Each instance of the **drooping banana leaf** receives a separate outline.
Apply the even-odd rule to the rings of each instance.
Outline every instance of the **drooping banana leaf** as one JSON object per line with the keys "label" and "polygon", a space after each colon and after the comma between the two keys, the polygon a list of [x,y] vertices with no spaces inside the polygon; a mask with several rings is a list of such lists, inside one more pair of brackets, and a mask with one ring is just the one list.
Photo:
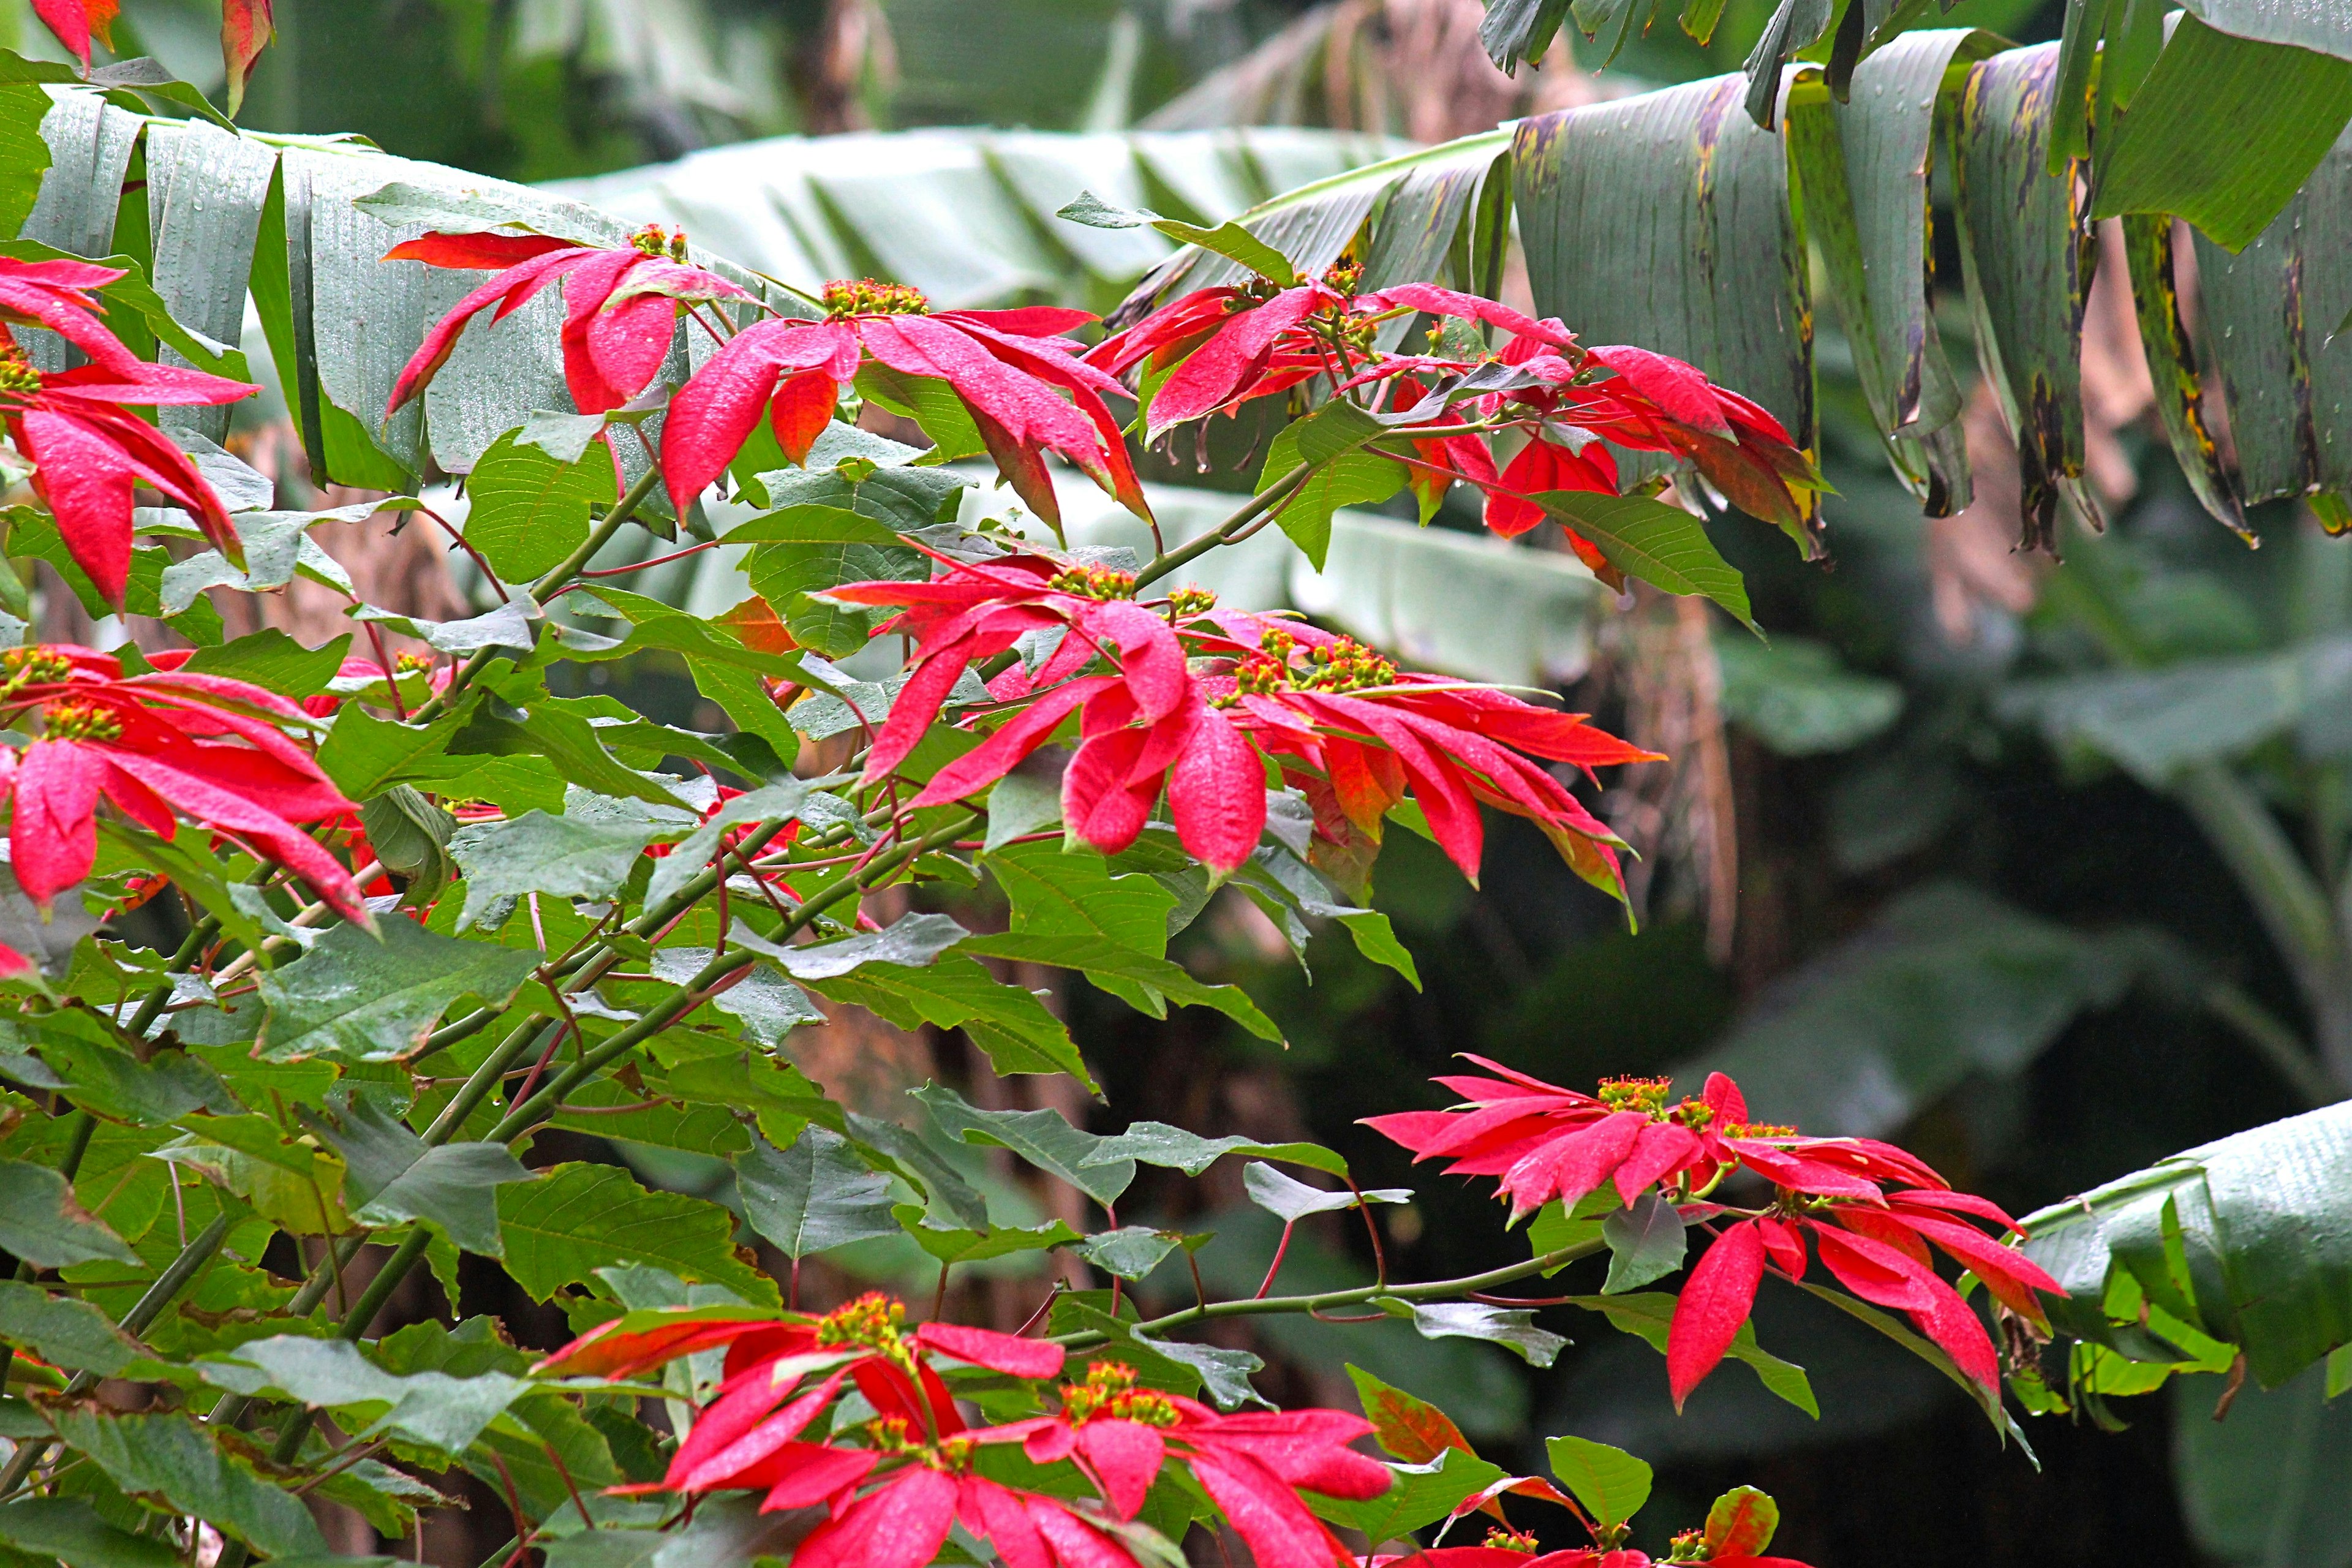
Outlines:
{"label": "drooping banana leaf", "polygon": [[2105,526],[2096,499],[2083,478],[2084,455],[2080,361],[2082,324],[2097,250],[2088,208],[2088,169],[2084,160],[2071,158],[2055,175],[2044,168],[2057,93],[2059,47],[2047,45],[1998,54],[1971,67],[1960,100],[1953,148],[1960,246],[1979,354],[2019,450],[2026,546],[2052,547],[2061,504],[2090,528]]}
{"label": "drooping banana leaf", "polygon": [[2178,463],[2200,501],[2212,516],[2242,537],[2252,540],[2237,474],[2225,461],[2213,433],[2210,399],[2219,391],[2209,381],[2184,310],[2178,263],[2176,223],[2169,216],[2133,214],[2123,220],[2126,250],[2142,342],[2153,380],[2157,411]]}
{"label": "drooping banana leaf", "polygon": [[2068,0],[2057,90],[2059,101],[2090,112],[2063,116],[2047,147],[2048,172],[2098,148],[2097,216],[2167,212],[2189,219],[2230,249],[2241,247],[2274,219],[2352,116],[2352,7],[2298,0],[2186,0],[2188,13],[2170,24],[2168,0]]}
{"label": "drooping banana leaf", "polygon": [[1969,66],[2000,49],[2002,41],[1981,30],[1941,29],[1907,33],[1858,64],[1843,103],[1817,74],[1792,90],[1787,118],[1790,149],[1799,172],[1808,232],[1824,258],[1830,293],[1853,349],[1857,374],[1898,479],[1937,517],[1965,509],[1972,496],[1964,442],[1957,420],[1962,402],[1928,302],[1933,272],[1929,184],[1937,133],[1956,104]]}
{"label": "drooping banana leaf", "polygon": [[2111,1333],[2105,1309],[2110,1283],[2127,1274],[2147,1304],[2243,1352],[2250,1371],[2263,1387],[2275,1389],[2352,1339],[2352,1101],[2256,1128],[2180,1153],[2028,1217],[2026,1252],[2068,1288],[2071,1296],[2053,1309],[2053,1324],[2076,1338],[2105,1342]]}
{"label": "drooping banana leaf", "polygon": [[2231,37],[2186,14],[2128,104],[2117,103],[2099,122],[2094,215],[2168,214],[2187,219],[2221,246],[2239,250],[2272,222],[2324,158],[2352,116],[2352,60],[2290,45]]}
{"label": "drooping banana leaf", "polygon": [[2352,492],[2352,339],[2329,338],[2352,305],[2352,271],[2344,262],[2352,252],[2352,135],[2341,136],[2293,202],[2235,257],[2201,235],[2195,244],[2206,337],[2220,374],[2245,501],[2318,492],[2338,497]]}
{"label": "drooping banana leaf", "polygon": [[[1768,408],[1806,449],[1816,446],[1811,310],[1802,230],[1790,195],[1782,142],[1741,113],[1744,79],[1726,76],[1613,102],[1587,106],[1519,122],[1513,147],[1516,197],[1532,291],[1540,314],[1559,317],[1588,344],[1635,343],[1685,360]],[[1811,534],[1799,542],[1811,556],[1821,548]]]}

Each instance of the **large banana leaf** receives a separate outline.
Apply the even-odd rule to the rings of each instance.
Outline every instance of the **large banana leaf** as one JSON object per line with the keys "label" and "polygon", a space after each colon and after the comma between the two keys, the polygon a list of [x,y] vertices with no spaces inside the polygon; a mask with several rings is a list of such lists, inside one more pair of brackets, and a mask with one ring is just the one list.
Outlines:
{"label": "large banana leaf", "polygon": [[1981,31],[1941,29],[1908,33],[1858,64],[1846,101],[1838,101],[1826,81],[1814,77],[1791,93],[1787,122],[1790,155],[1798,167],[1809,234],[1824,258],[1829,291],[1853,352],[1856,373],[1897,476],[1934,516],[1949,515],[1968,506],[1971,494],[1965,444],[1956,422],[1962,405],[1958,383],[1944,354],[1929,299],[1935,260],[1928,242],[1930,175],[1939,124],[1954,110],[1970,65],[1999,49],[2001,40]]}
{"label": "large banana leaf", "polygon": [[2260,1385],[2275,1390],[2352,1340],[2352,1101],[2257,1128],[2188,1151],[2028,1217],[2026,1252],[2066,1286],[2071,1296],[2052,1313],[2054,1325],[2081,1339],[2107,1342],[2116,1282],[2127,1276],[2136,1296],[2151,1308],[2241,1351]]}
{"label": "large banana leaf", "polygon": [[[231,133],[128,113],[89,90],[58,88],[40,129],[51,159],[21,237],[94,258],[109,256],[132,211],[164,303],[203,344],[234,345],[250,292],[318,477],[388,490],[411,489],[427,465],[466,473],[496,437],[541,409],[569,410],[553,329],[561,303],[549,294],[496,327],[476,324],[423,402],[383,418],[393,382],[429,325],[478,279],[381,258],[394,244],[434,227],[481,227],[519,218],[545,232],[605,244],[648,219],[694,231],[699,258],[792,310],[791,296],[751,273],[810,292],[829,277],[869,272],[919,284],[945,304],[1003,303],[1021,297],[1117,296],[1167,251],[1157,238],[1110,237],[1048,222],[1053,209],[1089,187],[1170,203],[1219,220],[1293,184],[1331,174],[1386,150],[1364,139],[1299,131],[1092,137],[939,132],[751,143],[548,193],[387,155],[355,141]],[[223,433],[217,411],[191,411],[173,419],[200,434]]]}
{"label": "large banana leaf", "polygon": [[2206,336],[2219,370],[2246,501],[2318,491],[2352,494],[2352,339],[2331,339],[2352,301],[2352,133],[2338,139],[2287,208],[2235,257],[2200,234],[2196,245]]}
{"label": "large banana leaf", "polygon": [[2047,45],[2001,53],[1971,68],[1960,101],[1953,143],[1957,213],[1969,299],[1981,359],[2018,449],[2027,543],[2052,546],[2060,505],[2092,528],[2103,524],[2097,500],[2084,480],[2084,441],[2081,392],[2081,331],[2096,253],[2087,204],[2087,169],[2082,160],[2067,160],[2054,174],[2043,168],[2057,98],[2059,47]]}
{"label": "large banana leaf", "polygon": [[1791,195],[1783,142],[1739,113],[1744,79],[1728,76],[1521,121],[1514,143],[1514,179],[1529,280],[1540,314],[1559,317],[1591,343],[1630,342],[1684,359],[1770,409],[1802,447],[1816,446],[1811,315],[1803,232]]}

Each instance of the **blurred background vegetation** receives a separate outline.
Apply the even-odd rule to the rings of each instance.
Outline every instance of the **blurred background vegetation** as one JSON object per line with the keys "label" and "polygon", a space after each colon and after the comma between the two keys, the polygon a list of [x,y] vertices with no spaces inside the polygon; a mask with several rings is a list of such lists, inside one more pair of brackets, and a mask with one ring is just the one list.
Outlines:
{"label": "blurred background vegetation", "polygon": [[[995,1084],[958,1044],[845,1017],[805,1045],[804,1065],[839,1095],[897,1114],[900,1090],[937,1073],[989,1104],[1055,1103],[1101,1131],[1151,1116],[1211,1133],[1312,1137],[1345,1149],[1366,1184],[1418,1185],[1414,1205],[1384,1213],[1391,1259],[1417,1275],[1463,1274],[1517,1250],[1487,1207],[1352,1125],[1362,1114],[1440,1102],[1426,1079],[1467,1050],[1572,1085],[1606,1074],[1733,1069],[1759,1112],[1817,1131],[1891,1135],[2021,1214],[2200,1142],[2342,1097],[2352,1081],[2352,958],[2296,945],[2295,921],[2341,907],[2352,807],[2352,551],[2283,502],[2254,517],[2265,547],[2252,552],[2201,513],[2156,434],[2126,300],[2113,279],[2094,294],[2084,354],[2095,479],[2116,519],[2106,535],[2063,538],[2064,565],[2019,552],[2012,455],[1981,388],[1968,418],[1979,500],[1958,517],[1928,521],[1889,476],[1832,321],[1821,341],[1832,563],[1808,567],[1765,527],[1728,519],[1717,542],[1748,576],[1768,646],[1693,603],[1596,596],[1570,701],[1677,759],[1612,781],[1608,809],[1642,852],[1639,935],[1514,821],[1497,821],[1476,890],[1409,835],[1392,839],[1375,891],[1419,960],[1421,992],[1318,931],[1297,964],[1275,921],[1229,894],[1185,935],[1182,956],[1266,998],[1293,1041],[1281,1054],[1193,1012],[1157,1025],[1079,985],[1060,997],[1109,1095],[1092,1109],[1030,1082]],[[1738,68],[1768,8],[1734,5],[1706,48],[1662,26],[1596,78],[1559,51],[1534,79],[1502,79],[1477,50],[1475,0],[278,0],[278,43],[255,72],[247,121],[267,130],[361,132],[392,152],[530,182],[612,174],[753,138],[952,125],[1102,132],[1288,123],[1437,142],[1523,113]],[[1811,1422],[1741,1376],[1718,1376],[1675,1418],[1656,1355],[1595,1325],[1548,1372],[1465,1348],[1299,1321],[1262,1332],[1271,1394],[1347,1405],[1347,1360],[1442,1400],[1501,1458],[1539,1469],[1538,1436],[1568,1430],[1624,1445],[1660,1465],[1675,1520],[1740,1479],[1780,1498],[1780,1550],[1824,1568],[1864,1563],[2352,1563],[2352,1415],[2307,1386],[2242,1394],[2217,1426],[2218,1378],[2031,1424],[2040,1473],[1937,1377],[1812,1303],[1768,1294],[1758,1317],[1764,1344],[1811,1370],[1822,1413]],[[1213,1288],[1249,1289],[1271,1246],[1234,1175],[1137,1194],[1160,1222],[1222,1232],[1200,1258]],[[153,52],[195,82],[217,73],[208,0],[127,0],[116,53]],[[2032,43],[2058,35],[2063,0],[1964,0],[1948,17]],[[1370,1274],[1370,1247],[1351,1219],[1293,1247],[1286,1280]],[[688,1159],[606,1146],[652,1177],[691,1188],[707,1178]],[[1017,1324],[1043,1286],[1035,1275],[975,1286]],[[1010,1169],[991,1172],[1005,1202],[1052,1209],[1077,1194],[1016,1187]],[[485,1259],[464,1306],[519,1310]],[[650,668],[619,689],[656,708],[681,684]],[[5,0],[0,24],[38,48],[21,0]],[[834,1271],[887,1276],[904,1260],[874,1255]],[[1966,311],[1938,298],[1947,338],[1967,337]],[[830,153],[778,148],[775,158],[822,170]],[[889,152],[859,154],[888,192]]]}

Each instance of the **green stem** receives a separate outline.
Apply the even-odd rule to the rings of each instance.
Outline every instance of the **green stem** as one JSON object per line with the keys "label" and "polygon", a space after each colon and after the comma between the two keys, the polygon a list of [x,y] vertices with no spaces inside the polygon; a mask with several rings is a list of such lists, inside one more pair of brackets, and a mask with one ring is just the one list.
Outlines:
{"label": "green stem", "polygon": [[[656,463],[636,480],[579,546],[559,564],[530,586],[529,592],[535,604],[545,605],[548,596],[576,575],[634,515],[659,482],[659,468]],[[482,648],[470,655],[454,674],[447,687],[421,705],[407,721],[413,726],[428,723],[446,711],[451,703],[488,665],[509,650]]]}
{"label": "green stem", "polygon": [[[184,972],[220,929],[219,919],[208,916],[193,928],[166,966],[173,973]],[[170,1001],[173,989],[173,982],[167,979],[152,990],[129,1025],[128,1031],[134,1039],[142,1038]]]}
{"label": "green stem", "polygon": [[1314,472],[1317,465],[1311,462],[1299,464],[1211,531],[1170,552],[1161,552],[1139,572],[1135,585],[1139,590],[1217,548],[1233,542],[1247,525],[1270,510],[1288,500]]}
{"label": "green stem", "polygon": [[[1529,1258],[1526,1261],[1465,1278],[1419,1284],[1374,1284],[1339,1291],[1197,1304],[1133,1326],[1134,1332],[1160,1334],[1200,1321],[1234,1317],[1307,1312],[1366,1303],[1376,1298],[1391,1298],[1410,1302],[1454,1299],[1558,1268],[1601,1250],[1606,1243],[1595,1238]],[[1077,1350],[1104,1342],[1105,1334],[1088,1331],[1055,1337],[1054,1342]]]}

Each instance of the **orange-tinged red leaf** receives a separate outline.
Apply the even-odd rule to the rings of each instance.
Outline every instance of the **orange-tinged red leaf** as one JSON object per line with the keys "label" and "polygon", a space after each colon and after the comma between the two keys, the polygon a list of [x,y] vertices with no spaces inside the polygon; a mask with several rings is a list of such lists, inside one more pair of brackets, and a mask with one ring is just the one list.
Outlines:
{"label": "orange-tinged red leaf", "polygon": [[221,40],[226,77],[228,114],[233,118],[241,107],[246,82],[253,63],[274,38],[272,0],[224,0]]}
{"label": "orange-tinged red leaf", "polygon": [[1710,1559],[1756,1556],[1769,1545],[1780,1521],[1777,1505],[1769,1496],[1753,1488],[1741,1486],[1724,1494],[1715,1501],[1707,1516],[1705,1533]]}

